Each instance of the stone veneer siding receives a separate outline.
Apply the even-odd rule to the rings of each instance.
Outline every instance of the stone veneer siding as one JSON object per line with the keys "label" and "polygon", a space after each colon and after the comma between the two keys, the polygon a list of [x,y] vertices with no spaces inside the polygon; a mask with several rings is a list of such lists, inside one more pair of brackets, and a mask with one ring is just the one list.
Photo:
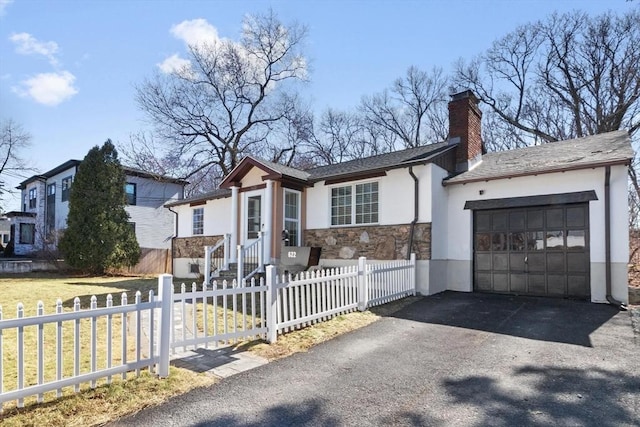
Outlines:
{"label": "stone veneer siding", "polygon": [[[404,225],[340,227],[325,229],[312,229],[304,231],[304,245],[309,246],[318,246],[322,247],[321,259],[357,259],[362,256],[376,260],[407,259],[408,241],[411,228],[411,224],[402,224]],[[412,252],[416,253],[417,260],[429,260],[431,256],[431,223],[419,223],[415,226]]]}
{"label": "stone veneer siding", "polygon": [[204,258],[204,246],[212,246],[225,237],[220,235],[218,236],[198,236],[182,238],[175,238],[173,249],[174,251],[173,258]]}

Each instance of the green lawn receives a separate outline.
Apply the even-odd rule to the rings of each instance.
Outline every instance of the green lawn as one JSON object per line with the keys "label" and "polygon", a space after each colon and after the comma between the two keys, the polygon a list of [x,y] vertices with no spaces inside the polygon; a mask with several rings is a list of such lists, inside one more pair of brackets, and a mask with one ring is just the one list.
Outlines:
{"label": "green lawn", "polygon": [[[57,426],[84,426],[99,425],[146,407],[159,404],[170,397],[218,381],[214,376],[171,366],[170,378],[161,380],[145,371],[137,378],[131,372],[123,382],[118,375],[108,387],[103,379],[93,391],[87,384],[83,385],[81,393],[74,393],[72,388],[65,389],[62,398],[56,399],[55,392],[45,394],[45,403],[37,404],[34,398],[25,399],[25,408],[17,409],[14,402],[5,404],[0,424],[8,426],[38,425]],[[65,311],[73,311],[73,299],[79,296],[82,309],[89,308],[92,294],[97,297],[98,307],[104,307],[108,294],[112,294],[115,306],[120,304],[120,296],[124,291],[132,304],[136,291],[140,290],[145,301],[149,290],[157,291],[157,278],[119,277],[72,277],[53,274],[8,275],[0,276],[0,304],[5,319],[16,317],[16,305],[20,302],[24,303],[25,316],[35,315],[38,301],[44,302],[45,314],[55,313],[56,299],[61,298]],[[279,336],[277,343],[270,345],[259,340],[250,342],[237,342],[237,347],[273,360],[306,350],[319,343],[368,324],[416,299],[406,299],[364,312],[356,312],[335,317],[331,320]],[[16,387],[16,331],[6,331],[3,335],[3,374],[5,392]],[[25,378],[28,383],[36,383],[36,327],[25,328]],[[45,361],[45,380],[55,378],[55,328],[45,327],[45,347],[48,355]],[[82,358],[82,372],[89,370],[89,321],[81,323]],[[105,321],[98,321],[98,369],[105,364]],[[113,365],[119,364],[121,351],[119,344],[121,337],[119,316],[114,316],[113,330],[114,334]],[[72,360],[73,332],[65,330],[63,344],[65,359]],[[128,360],[134,360],[134,338],[128,336]],[[74,368],[67,362],[63,368],[66,375]],[[219,319],[225,314],[219,306],[217,313]],[[203,312],[200,303],[196,311]],[[187,283],[187,290],[191,290],[191,283]],[[207,311],[213,315],[210,304]],[[197,327],[202,328],[200,318]]]}

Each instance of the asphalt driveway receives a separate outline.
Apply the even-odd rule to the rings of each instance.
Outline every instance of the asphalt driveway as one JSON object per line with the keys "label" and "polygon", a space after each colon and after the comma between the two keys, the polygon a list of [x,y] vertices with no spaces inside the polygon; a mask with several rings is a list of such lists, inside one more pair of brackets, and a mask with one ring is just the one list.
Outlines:
{"label": "asphalt driveway", "polygon": [[549,425],[638,426],[640,422],[640,337],[634,336],[629,313],[607,306],[574,301],[446,292],[417,302],[369,326],[316,347],[309,351],[236,375],[208,388],[199,389],[173,399],[161,407],[148,409],[114,424],[124,426],[375,426],[381,425],[494,426]]}

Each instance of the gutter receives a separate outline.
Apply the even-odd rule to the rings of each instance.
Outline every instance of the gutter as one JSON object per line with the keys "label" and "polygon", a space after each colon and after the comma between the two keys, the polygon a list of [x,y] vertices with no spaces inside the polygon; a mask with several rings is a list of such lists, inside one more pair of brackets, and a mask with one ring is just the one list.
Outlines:
{"label": "gutter", "polygon": [[610,226],[611,228],[610,185],[611,168],[608,164],[605,169],[604,193],[605,213],[605,271],[606,293],[606,300],[612,305],[616,306],[621,310],[626,310],[626,306],[621,302],[615,299],[612,295],[611,246],[611,233]]}
{"label": "gutter", "polygon": [[171,241],[171,274],[173,274],[174,266],[174,253],[175,239],[177,238],[178,234],[178,213],[175,211],[170,207],[166,207],[169,211],[173,213],[175,217],[175,225],[174,236],[172,236]]}
{"label": "gutter", "polygon": [[408,244],[408,248],[406,257],[408,261],[411,256],[411,250],[413,245],[415,226],[418,220],[419,216],[419,204],[418,206],[419,198],[419,181],[417,177],[413,171],[413,166],[409,166],[409,175],[413,178],[414,182],[414,218],[411,224],[409,239]]}

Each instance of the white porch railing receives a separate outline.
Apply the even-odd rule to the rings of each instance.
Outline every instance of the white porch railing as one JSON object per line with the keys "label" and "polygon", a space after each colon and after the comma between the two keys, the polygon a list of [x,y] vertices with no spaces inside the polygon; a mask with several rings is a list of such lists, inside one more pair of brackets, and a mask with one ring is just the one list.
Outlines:
{"label": "white porch railing", "polygon": [[[415,293],[416,260],[413,253],[409,261],[393,261],[382,263],[367,263],[366,258],[360,258],[357,266],[303,273],[295,277],[278,277],[274,266],[266,266],[266,278],[242,283],[203,283],[200,289],[194,283],[189,292],[183,284],[179,293],[174,293],[173,277],[167,274],[159,275],[157,296],[150,290],[148,302],[141,302],[141,292],[136,292],[135,304],[128,304],[126,294],[122,294],[121,305],[114,307],[112,296],[107,296],[105,308],[98,308],[96,296],[91,297],[90,309],[81,310],[79,298],[75,298],[72,312],[63,312],[62,301],[58,300],[55,314],[44,314],[44,304],[39,303],[36,316],[24,317],[24,307],[19,303],[16,319],[3,319],[0,307],[0,412],[4,403],[16,399],[18,407],[24,407],[24,397],[37,396],[38,403],[44,400],[44,393],[55,391],[58,398],[62,395],[62,388],[72,386],[77,393],[82,382],[96,388],[96,381],[103,378],[110,384],[113,375],[122,375],[123,380],[131,370],[138,374],[146,368],[163,378],[169,375],[170,354],[178,348],[189,349],[203,346],[225,344],[242,339],[265,337],[270,342],[276,342],[278,334],[326,320],[340,314],[388,302]],[[15,333],[17,346],[6,352],[2,340]],[[106,349],[98,354],[98,340],[106,344]],[[34,365],[33,371],[25,372]]]}
{"label": "white porch railing", "polygon": [[255,241],[246,246],[242,245],[238,245],[237,250],[237,277],[239,281],[246,280],[250,280],[252,276],[258,273],[264,272],[264,236],[262,232],[258,232],[258,236]]}
{"label": "white porch railing", "polygon": [[214,279],[215,275],[221,271],[229,269],[230,247],[230,234],[225,234],[222,239],[213,246],[205,246],[205,282],[210,283]]}

